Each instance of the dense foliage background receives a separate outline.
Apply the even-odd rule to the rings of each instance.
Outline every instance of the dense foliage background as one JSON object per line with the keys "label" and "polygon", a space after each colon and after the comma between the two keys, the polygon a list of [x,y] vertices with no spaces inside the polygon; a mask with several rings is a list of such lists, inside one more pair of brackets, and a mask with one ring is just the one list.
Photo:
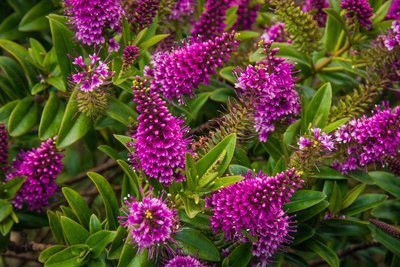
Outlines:
{"label": "dense foliage background", "polygon": [[250,266],[254,265],[295,266],[400,266],[400,259],[400,110],[399,106],[400,26],[400,1],[370,0],[291,1],[277,0],[85,0],[7,0],[0,3],[0,266]]}

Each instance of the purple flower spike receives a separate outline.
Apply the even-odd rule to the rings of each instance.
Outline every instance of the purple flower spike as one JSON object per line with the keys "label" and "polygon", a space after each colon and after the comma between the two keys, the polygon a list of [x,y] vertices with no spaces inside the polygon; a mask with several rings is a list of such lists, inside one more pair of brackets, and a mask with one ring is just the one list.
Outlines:
{"label": "purple flower spike", "polygon": [[177,212],[167,206],[166,202],[158,198],[145,197],[140,202],[131,197],[125,200],[125,212],[126,216],[122,216],[119,218],[122,226],[126,228],[133,244],[137,245],[140,250],[148,248],[155,248],[156,246],[164,244],[171,240],[171,235],[177,230],[178,222]]}
{"label": "purple flower spike", "polygon": [[133,2],[133,6],[128,8],[130,9],[125,12],[130,16],[130,18],[131,28],[136,31],[139,31],[149,26],[152,22],[160,6],[160,0],[137,0]]}
{"label": "purple flower spike", "polygon": [[387,19],[399,20],[400,18],[400,0],[393,0],[393,1],[389,10],[386,17],[387,17]]}
{"label": "purple flower spike", "polygon": [[345,174],[360,167],[383,162],[385,157],[395,157],[399,154],[400,140],[400,107],[396,107],[394,110],[384,105],[375,109],[373,116],[369,117],[364,116],[358,119],[353,120],[345,125],[341,126],[335,133],[336,141],[340,144],[345,147],[344,160],[335,162],[334,166]]}
{"label": "purple flower spike", "polygon": [[184,180],[184,176],[179,172],[178,168],[184,168],[185,162],[185,155],[188,151],[189,139],[185,137],[188,130],[184,125],[184,121],[172,116],[169,112],[165,103],[156,92],[150,90],[143,85],[147,81],[142,82],[139,78],[133,84],[134,99],[137,104],[137,109],[140,114],[138,118],[138,125],[135,134],[132,136],[135,141],[132,145],[135,151],[130,155],[131,164],[135,167],[141,168],[149,177],[154,178],[167,185],[174,181],[180,181]]}
{"label": "purple flower spike", "polygon": [[207,0],[205,10],[202,14],[199,21],[194,24],[191,32],[193,36],[200,36],[201,38],[212,39],[216,37],[221,35],[224,31],[225,26],[226,26],[224,22],[226,17],[226,12],[231,6],[235,4],[236,0]]}
{"label": "purple flower spike", "polygon": [[340,7],[344,10],[346,10],[346,17],[351,18],[355,18],[360,24],[360,25],[368,30],[372,27],[372,23],[371,18],[373,15],[373,10],[368,0],[343,0],[341,1],[341,5]]}
{"label": "purple flower spike", "polygon": [[54,139],[49,139],[46,141],[41,143],[40,147],[24,152],[23,151],[18,154],[13,164],[11,172],[7,176],[7,180],[11,180],[16,177],[22,176],[26,176],[26,179],[13,202],[14,206],[19,209],[23,208],[23,204],[26,204],[29,210],[41,211],[43,207],[48,206],[50,198],[54,195],[58,188],[55,179],[61,173],[63,165],[61,161],[63,155],[57,152]]}
{"label": "purple flower spike", "polygon": [[[258,240],[253,243],[253,253],[263,261],[267,261],[286,243],[290,241],[289,233],[293,231],[289,217],[283,212],[283,205],[288,202],[295,190],[300,188],[304,181],[300,177],[295,169],[291,169],[272,177],[268,177],[260,172],[260,173],[254,176],[249,172],[244,180],[216,192],[210,197],[206,199],[207,206],[212,209],[211,226],[214,231],[220,231],[224,232],[226,238],[243,242],[247,242],[247,235],[253,236]],[[247,234],[243,234],[245,230]]]}
{"label": "purple flower spike", "polygon": [[274,49],[265,52],[268,54],[267,58],[261,61],[257,62],[255,66],[251,65],[241,72],[235,87],[240,95],[252,103],[255,110],[254,118],[255,120],[255,128],[259,135],[259,140],[266,143],[269,134],[275,130],[275,123],[290,118],[298,113],[300,109],[299,98],[298,94],[294,89],[294,79],[292,75],[293,64],[287,62],[282,58],[275,57],[278,49]]}
{"label": "purple flower spike", "polygon": [[129,45],[131,46],[126,46],[123,51],[123,64],[125,68],[129,67],[138,57],[140,51],[138,47],[133,45]]}
{"label": "purple flower spike", "polygon": [[113,37],[113,33],[117,32],[117,33],[121,32],[122,17],[124,13],[119,0],[65,0],[66,12],[70,19],[74,29],[76,38],[84,44],[91,45],[97,45],[105,43],[107,39],[110,40],[110,49],[114,50],[118,47]]}
{"label": "purple flower spike", "polygon": [[323,11],[324,8],[328,8],[330,3],[326,0],[306,0],[303,6],[303,11],[312,13],[314,20],[317,21],[317,22],[320,27],[324,27],[326,23],[327,18],[327,14]]}
{"label": "purple flower spike", "polygon": [[190,98],[194,94],[193,89],[197,88],[201,83],[206,84],[210,81],[210,76],[215,73],[215,69],[221,67],[230,57],[231,52],[237,48],[237,41],[234,40],[235,33],[224,33],[223,35],[206,41],[190,40],[185,43],[183,47],[179,47],[169,52],[160,52],[154,55],[151,63],[153,67],[151,74],[154,78],[152,85],[152,89],[163,94],[167,99],[171,99],[175,98],[183,102],[183,96],[187,94]]}
{"label": "purple flower spike", "polygon": [[257,17],[257,14],[261,6],[261,5],[257,4],[250,6],[251,2],[251,0],[238,0],[237,20],[233,27],[233,29],[238,30],[250,30]]}
{"label": "purple flower spike", "polygon": [[177,0],[175,5],[170,14],[169,18],[175,20],[180,20],[193,14],[195,10],[195,0]]}
{"label": "purple flower spike", "polygon": [[165,267],[206,267],[205,265],[200,262],[196,259],[190,256],[182,256],[178,255],[166,263]]}
{"label": "purple flower spike", "polygon": [[79,67],[80,71],[72,75],[72,79],[71,79],[74,84],[78,85],[80,90],[86,92],[91,92],[105,84],[106,80],[109,79],[112,74],[112,72],[108,70],[108,65],[98,57],[96,53],[93,54],[89,55],[90,63],[85,63],[83,58],[84,57],[80,56],[74,59],[73,64]]}
{"label": "purple flower spike", "polygon": [[8,154],[9,150],[8,137],[8,132],[4,124],[0,123],[0,174],[7,170],[8,162]]}

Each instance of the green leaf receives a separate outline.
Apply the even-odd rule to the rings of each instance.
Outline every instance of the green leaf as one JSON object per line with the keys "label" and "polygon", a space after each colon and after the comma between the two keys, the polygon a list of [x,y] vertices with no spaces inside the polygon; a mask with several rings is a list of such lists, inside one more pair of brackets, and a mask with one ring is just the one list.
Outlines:
{"label": "green leaf", "polygon": [[39,127],[39,136],[41,140],[44,140],[56,136],[61,124],[64,113],[64,105],[57,96],[55,92],[51,92],[48,101],[47,101],[42,114]]}
{"label": "green leaf", "polygon": [[223,177],[217,178],[212,185],[210,189],[210,191],[216,191],[220,189],[228,186],[243,180],[244,178],[241,176],[225,176]]}
{"label": "green leaf", "polygon": [[335,169],[328,167],[321,167],[319,170],[319,172],[314,174],[311,176],[312,178],[323,179],[330,179],[339,180],[343,180],[347,179],[346,177],[341,174],[341,172],[335,170]]}
{"label": "green leaf", "polygon": [[305,114],[304,122],[303,127],[303,131],[305,131],[310,123],[315,127],[324,128],[328,119],[329,113],[331,107],[332,97],[332,88],[330,83],[326,83],[319,88],[317,92],[312,99],[307,108]]}
{"label": "green leaf", "polygon": [[43,65],[43,61],[46,54],[47,53],[45,49],[40,42],[33,38],[30,38],[29,41],[31,47],[29,49],[28,47],[28,52],[33,62],[37,66],[42,67]]}
{"label": "green leaf", "polygon": [[35,84],[31,89],[31,93],[32,95],[36,95],[45,90],[49,87],[48,84],[39,82]]}
{"label": "green leaf", "polygon": [[373,237],[380,243],[383,245],[392,252],[399,256],[400,256],[400,240],[396,238],[382,230],[378,228],[375,225],[371,224],[369,226],[372,232]]}
{"label": "green leaf", "polygon": [[354,202],[363,191],[365,190],[366,184],[363,183],[356,186],[350,191],[348,192],[343,201],[342,205],[342,209],[344,209],[348,207],[352,204],[354,203]]}
{"label": "green leaf", "polygon": [[101,230],[102,229],[102,225],[100,221],[96,215],[94,214],[93,214],[90,216],[89,229],[90,234],[93,234]]}
{"label": "green leaf", "polygon": [[322,129],[323,132],[330,133],[335,130],[340,126],[348,122],[349,120],[349,118],[343,118],[341,119],[340,119],[326,126]]}
{"label": "green leaf", "polygon": [[369,172],[370,177],[372,177],[372,178],[376,184],[378,186],[384,190],[397,198],[400,198],[400,177],[396,177],[396,176],[390,173],[381,171],[371,171],[373,172]]}
{"label": "green leaf", "polygon": [[26,179],[25,175],[20,177],[15,177],[11,180],[1,185],[0,195],[2,199],[6,199],[9,200],[13,199],[20,188],[25,181]]}
{"label": "green leaf", "polygon": [[112,242],[116,235],[116,232],[110,231],[103,230],[91,235],[86,241],[86,243],[90,248],[93,254],[93,257],[96,258],[98,257],[104,252],[106,247]]}
{"label": "green leaf", "polygon": [[0,234],[4,236],[8,235],[9,234],[11,230],[13,225],[14,225],[14,221],[9,217],[6,218],[6,219],[1,222],[0,223]]}
{"label": "green leaf", "polygon": [[128,151],[131,151],[132,148],[129,146],[129,142],[130,143],[133,141],[131,137],[130,136],[120,135],[114,134],[114,136],[121,144],[125,146],[125,149],[126,147]]}
{"label": "green leaf", "polygon": [[29,92],[29,86],[27,80],[23,71],[18,63],[13,59],[9,57],[5,56],[0,56],[0,67],[1,69],[4,73],[10,83],[11,87],[16,91],[14,93],[18,96],[22,97],[26,94],[25,93]]}
{"label": "green leaf", "polygon": [[362,212],[370,209],[379,205],[387,199],[387,195],[381,194],[364,194],[357,198],[357,200],[350,206],[344,210],[343,211],[344,214],[348,216],[352,216],[358,214]]}
{"label": "green leaf", "polygon": [[375,25],[379,23],[384,20],[390,8],[393,1],[386,1],[386,2],[382,4],[379,8],[374,14],[372,18],[372,22],[374,26]]}
{"label": "green leaf", "polygon": [[226,13],[226,18],[224,22],[226,26],[225,27],[225,31],[228,31],[235,23],[237,19],[237,14],[238,6],[233,6],[229,8]]}
{"label": "green leaf", "polygon": [[67,217],[63,216],[60,217],[61,221],[61,225],[63,230],[64,235],[66,239],[70,245],[84,244],[86,240],[89,236],[89,232],[81,225],[73,220]]}
{"label": "green leaf", "polygon": [[249,170],[250,171],[252,170],[244,166],[235,164],[231,164],[229,167],[229,172],[233,175],[239,175],[243,176],[247,174]]}
{"label": "green leaf", "polygon": [[55,8],[52,1],[44,0],[43,0],[37,4],[28,11],[21,20],[19,24],[18,29],[25,32],[32,31],[38,31],[45,30],[48,26],[48,22],[45,16],[53,11],[55,11]]}
{"label": "green leaf", "polygon": [[333,188],[329,203],[330,201],[329,209],[331,213],[335,214],[340,211],[342,204],[342,200],[343,202],[341,191],[337,183],[335,181]]}
{"label": "green leaf", "polygon": [[124,179],[124,184],[123,188],[124,193],[121,195],[124,197],[128,194],[132,194],[135,198],[140,200],[141,198],[140,188],[139,183],[139,179],[136,173],[128,163],[123,160],[117,160],[118,165],[122,168],[125,174],[127,175],[128,179]]}
{"label": "green leaf", "polygon": [[113,97],[111,97],[110,99],[109,97],[109,102],[108,106],[106,110],[106,114],[110,117],[118,121],[127,126],[131,123],[130,122],[129,118],[131,118],[136,119],[138,115],[133,109],[133,108],[119,100]]}
{"label": "green leaf", "polygon": [[11,113],[8,123],[9,134],[14,137],[20,136],[30,131],[35,125],[38,118],[38,107],[33,98],[31,97],[27,97],[18,102],[18,103]]}
{"label": "green leaf", "polygon": [[292,245],[297,245],[311,238],[315,234],[315,230],[310,226],[308,224],[302,223],[300,224],[298,224]]}
{"label": "green leaf", "polygon": [[260,143],[261,145],[268,153],[273,159],[273,160],[277,162],[278,161],[284,156],[284,152],[283,149],[282,144],[279,139],[272,137],[274,136],[269,136],[267,141],[266,143],[264,142]]}
{"label": "green leaf", "polygon": [[309,208],[304,210],[297,213],[296,214],[296,219],[298,222],[302,222],[306,221],[311,218],[317,215],[321,215],[319,214],[326,209],[329,205],[329,202],[325,200],[323,200],[323,201]]}
{"label": "green leaf", "polygon": [[68,19],[62,16],[54,14],[50,14],[48,17],[52,36],[52,41],[55,48],[57,59],[62,73],[64,77],[65,83],[68,76],[72,71],[72,58],[67,56],[68,55],[81,54],[81,47],[75,44],[73,32],[67,27]]}
{"label": "green leaf", "polygon": [[206,173],[213,172],[217,172],[219,177],[223,174],[229,165],[234,153],[236,142],[236,134],[231,134],[226,137],[209,152],[202,158],[197,162],[196,167],[199,177],[203,177]]}
{"label": "green leaf", "polygon": [[16,101],[9,102],[0,108],[0,121],[6,123],[9,119],[9,117],[12,112],[16,106],[20,101],[21,100],[14,100]]}
{"label": "green leaf", "polygon": [[22,46],[18,44],[8,40],[0,39],[0,47],[1,47],[10,54],[16,59],[23,69],[29,84],[30,85],[32,85],[37,79],[37,73],[38,75],[36,68],[28,61],[29,55],[28,51]]}
{"label": "green leaf", "polygon": [[189,101],[188,101],[187,105],[190,109],[190,117],[187,121],[188,123],[192,121],[192,120],[196,120],[200,111],[201,111],[204,105],[205,105],[211,94],[212,93],[206,92],[205,93],[201,93],[197,95],[197,97]]}
{"label": "green leaf", "polygon": [[241,244],[234,249],[224,260],[222,264],[223,267],[229,267],[227,266],[233,267],[237,267],[248,266],[253,256],[252,255],[251,250],[252,246],[251,243],[244,243],[246,244]]}
{"label": "green leaf", "polygon": [[398,212],[400,209],[400,200],[387,200],[380,205],[372,209],[371,213],[374,217],[389,220],[393,222],[400,222],[400,213]]}
{"label": "green leaf", "polygon": [[105,207],[108,227],[111,231],[116,229],[118,224],[117,222],[117,218],[119,215],[119,211],[118,202],[113,189],[106,179],[102,176],[96,173],[90,172],[89,171],[88,175],[95,185],[99,192],[102,198]]}
{"label": "green leaf", "polygon": [[152,37],[141,44],[140,44],[139,48],[142,50],[145,50],[152,46],[156,45],[158,43],[169,36],[171,34],[160,34]]}
{"label": "green leaf", "polygon": [[64,196],[71,208],[81,224],[83,226],[87,229],[89,229],[90,215],[92,213],[87,204],[86,203],[85,199],[82,198],[79,193],[72,189],[67,187],[63,187],[62,190]]}
{"label": "green leaf", "polygon": [[1,222],[7,218],[13,211],[12,205],[7,201],[2,199],[0,199],[0,222]]}
{"label": "green leaf", "polygon": [[203,199],[198,199],[200,200],[196,202],[195,199],[188,197],[184,192],[180,192],[179,195],[183,202],[185,211],[187,215],[189,218],[193,218],[200,213],[204,211],[205,204]]}
{"label": "green leaf", "polygon": [[222,68],[219,73],[220,76],[229,82],[233,84],[235,84],[237,79],[233,73],[233,70],[237,67],[233,66],[229,66]]}
{"label": "green leaf", "polygon": [[346,27],[346,25],[343,21],[343,20],[336,10],[332,8],[333,9],[324,9],[324,10],[328,15],[324,34],[323,41],[324,46],[327,51],[334,52],[335,48],[340,47],[341,43],[339,45],[338,42],[341,42],[340,41],[338,37],[341,33]]}
{"label": "green leaf", "polygon": [[317,254],[322,258],[332,267],[338,267],[340,266],[340,262],[338,257],[334,251],[323,243],[315,239],[310,240],[305,242],[307,243],[303,243],[303,246],[308,248]]}
{"label": "green leaf", "polygon": [[291,202],[290,202],[285,205],[285,209],[287,209],[288,213],[293,213],[299,211],[304,210],[317,204],[324,200],[327,196],[323,193],[318,191],[308,190],[300,190],[295,193],[291,198]]}
{"label": "green leaf", "polygon": [[52,234],[53,238],[60,244],[65,244],[63,232],[59,216],[54,212],[50,210],[48,210],[47,213],[49,224]]}
{"label": "green leaf", "polygon": [[212,242],[204,235],[200,232],[196,230],[188,228],[184,228],[175,234],[174,239],[181,242],[184,251],[197,256],[202,259],[215,262],[220,260],[220,255],[218,250]]}
{"label": "green leaf", "polygon": [[136,254],[136,250],[133,245],[132,245],[128,242],[126,242],[122,250],[121,255],[119,259],[117,267],[131,267],[130,263],[135,256]]}
{"label": "green leaf", "polygon": [[44,263],[53,255],[65,249],[65,246],[61,245],[54,245],[56,246],[52,246],[44,250],[40,253],[39,258],[38,257],[39,262]]}
{"label": "green leaf", "polygon": [[76,97],[77,91],[75,90],[71,95],[68,103],[62,120],[60,129],[58,134],[57,145],[62,148],[64,148],[72,144],[77,141],[81,138],[88,132],[91,127],[91,120],[83,114],[79,113],[77,103]]}
{"label": "green leaf", "polygon": [[121,255],[123,247],[124,247],[124,242],[126,238],[127,234],[127,232],[125,228],[121,226],[119,226],[116,232],[116,235],[113,240],[109,251],[107,257],[109,259],[119,259]]}
{"label": "green leaf", "polygon": [[83,266],[88,259],[87,256],[90,251],[88,246],[83,244],[79,244],[81,245],[75,245],[68,247],[61,251],[54,254],[50,257],[48,259],[43,266],[48,267],[74,267]]}
{"label": "green leaf", "polygon": [[46,82],[47,83],[51,85],[55,88],[60,91],[65,92],[66,90],[65,84],[63,78],[55,76],[51,77],[50,77],[45,80]]}
{"label": "green leaf", "polygon": [[2,18],[2,20],[0,24],[0,38],[11,40],[17,40],[23,37],[24,37],[24,33],[18,31],[18,22],[19,24],[21,18],[21,14],[17,12],[16,12],[9,14],[6,18]]}

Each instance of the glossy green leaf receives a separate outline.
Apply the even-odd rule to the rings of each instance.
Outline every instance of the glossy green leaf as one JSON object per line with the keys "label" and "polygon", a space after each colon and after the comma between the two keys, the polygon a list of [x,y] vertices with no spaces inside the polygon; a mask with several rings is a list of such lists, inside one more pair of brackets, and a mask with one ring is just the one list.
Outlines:
{"label": "glossy green leaf", "polygon": [[303,245],[317,254],[322,258],[332,267],[339,267],[340,265],[340,261],[338,257],[334,251],[323,243],[315,239],[311,239],[313,240],[305,241],[307,242]]}
{"label": "glossy green leaf", "polygon": [[8,125],[9,134],[15,137],[20,136],[30,131],[35,125],[37,121],[38,117],[39,109],[38,111],[38,106],[34,101],[33,97],[26,97],[18,103],[11,113],[9,118]]}
{"label": "glossy green leaf", "polygon": [[370,209],[379,205],[388,198],[387,197],[387,196],[383,194],[365,194],[360,196],[359,196],[355,202],[343,211],[344,214],[348,216],[352,216],[358,214],[362,212]]}
{"label": "glossy green leaf", "polygon": [[325,179],[343,180],[347,179],[346,177],[341,174],[341,172],[335,170],[335,169],[327,167],[321,167],[318,172],[315,173],[311,176],[312,178]]}
{"label": "glossy green leaf", "polygon": [[8,201],[1,199],[0,200],[0,222],[1,222],[7,218],[12,212],[13,210],[12,206]]}
{"label": "glossy green leaf", "polygon": [[233,70],[237,67],[232,66],[229,66],[222,68],[219,73],[220,76],[229,82],[233,84],[235,84],[237,79],[233,73]]}
{"label": "glossy green leaf", "polygon": [[[136,173],[128,163],[123,160],[117,160],[118,165],[122,168],[125,174],[127,175],[128,179],[123,181],[125,181],[123,186],[125,190],[124,190],[122,190],[126,193],[121,195],[126,198],[127,194],[129,194],[133,196],[137,199],[141,199],[141,196],[139,182],[139,178]],[[130,189],[128,190],[125,189]]]}
{"label": "glossy green leaf", "polygon": [[2,48],[9,53],[16,59],[23,69],[27,79],[30,85],[32,85],[37,79],[37,73],[38,75],[36,68],[27,60],[29,56],[29,54],[27,50],[22,46],[14,42],[8,40],[0,39],[0,47]]}
{"label": "glossy green leaf", "polygon": [[119,259],[117,267],[131,267],[130,262],[131,264],[131,262],[135,256],[137,251],[136,250],[134,246],[128,242],[126,242],[122,250],[121,255]]}
{"label": "glossy green leaf", "polygon": [[58,146],[63,148],[68,146],[72,144],[80,139],[88,132],[91,127],[91,123],[90,119],[83,114],[79,113],[77,103],[76,97],[77,91],[75,90],[71,95],[66,108],[64,114],[59,131],[58,135],[57,144]]}
{"label": "glossy green leaf", "polygon": [[199,177],[201,177],[207,173],[213,172],[217,172],[219,177],[223,174],[229,165],[234,153],[236,142],[236,134],[230,134],[225,138],[218,144],[209,152],[197,162],[196,167]]}
{"label": "glossy green leaf", "polygon": [[352,204],[354,203],[354,202],[358,197],[365,189],[366,185],[362,183],[356,186],[350,191],[348,192],[343,201],[342,205],[342,209],[344,209],[348,207]]}
{"label": "glossy green leaf", "polygon": [[20,101],[21,100],[14,100],[16,101],[9,102],[0,108],[0,121],[3,122],[8,122],[9,118],[9,117],[16,106]]}
{"label": "glossy green leaf", "polygon": [[48,28],[48,21],[45,16],[54,10],[55,10],[55,8],[52,1],[43,0],[37,4],[28,11],[21,20],[19,24],[18,29],[21,31],[40,31],[45,29]]}
{"label": "glossy green leaf", "polygon": [[142,50],[148,49],[148,48],[153,46],[160,42],[169,36],[171,34],[158,34],[160,35],[156,35],[147,40],[140,45],[139,48]]}
{"label": "glossy green leaf", "polygon": [[105,252],[106,247],[112,242],[115,237],[116,233],[111,231],[102,230],[96,233],[95,233],[88,237],[86,241],[86,243],[90,248],[93,254],[93,257],[96,258],[100,256],[103,252]]}
{"label": "glossy green leaf", "polygon": [[329,209],[332,214],[335,214],[339,212],[342,206],[342,201],[343,201],[342,197],[343,197],[340,189],[337,183],[335,181],[333,188],[329,202],[330,202]]}
{"label": "glossy green leaf", "polygon": [[80,245],[76,245],[68,247],[61,251],[54,254],[50,257],[48,259],[43,266],[48,267],[74,267],[83,266],[87,260],[87,258],[85,261],[85,259],[89,252],[89,248],[87,245],[81,244]]}
{"label": "glossy green leaf", "polygon": [[119,215],[119,211],[118,202],[113,189],[107,180],[102,176],[96,173],[90,172],[89,171],[88,175],[95,185],[99,192],[102,198],[106,211],[106,215],[107,219],[108,229],[112,230],[116,229],[118,224],[117,222],[117,218]]}
{"label": "glossy green leaf", "polygon": [[43,140],[56,136],[61,124],[64,113],[65,106],[60,100],[54,92],[50,92],[49,100],[47,101],[42,114],[39,127],[39,137]]}
{"label": "glossy green leaf", "polygon": [[220,255],[218,250],[212,242],[204,235],[200,232],[196,230],[188,228],[183,228],[182,230],[177,232],[174,236],[175,240],[179,241],[182,245],[184,251],[188,252],[193,255],[195,255],[202,259],[215,262],[220,260]]}
{"label": "glossy green leaf", "polygon": [[85,200],[81,197],[79,193],[72,189],[67,187],[63,187],[65,188],[62,188],[62,192],[65,198],[81,224],[82,225],[87,229],[89,229],[89,225],[90,217],[91,213],[92,213]]}
{"label": "glossy green leaf", "polygon": [[249,243],[244,243],[246,244],[241,244],[234,249],[224,260],[222,264],[223,267],[237,267],[248,266],[253,256],[251,252],[252,245]]}
{"label": "glossy green leaf", "polygon": [[330,83],[327,83],[320,87],[314,96],[309,104],[305,113],[305,117],[303,119],[305,124],[303,124],[303,130],[306,130],[310,123],[315,127],[324,128],[328,118],[331,106],[332,98],[332,88]]}
{"label": "glossy green leaf", "polygon": [[44,250],[40,253],[39,258],[38,257],[39,262],[44,263],[52,256],[57,253],[65,249],[65,246],[61,245],[54,245]]}
{"label": "glossy green leaf", "polygon": [[293,244],[293,245],[297,245],[311,238],[315,233],[315,229],[314,229],[310,226],[308,224],[302,223],[297,226],[296,233],[292,236],[294,237]]}
{"label": "glossy green leaf", "polygon": [[68,55],[81,54],[81,48],[75,44],[74,35],[72,31],[67,27],[68,20],[67,18],[59,15],[54,14],[50,14],[48,17],[51,31],[53,44],[55,48],[57,58],[60,68],[66,82],[67,77],[72,71],[72,58],[67,56]]}
{"label": "glossy green leaf", "polygon": [[304,210],[317,204],[326,199],[326,195],[323,193],[318,191],[308,190],[300,190],[295,193],[291,198],[291,202],[290,202],[285,205],[285,210],[286,208],[289,213],[299,212],[298,211]]}
{"label": "glossy green leaf", "polygon": [[66,243],[65,242],[62,228],[59,216],[54,212],[48,209],[47,214],[52,235],[57,242],[57,243],[62,244]]}
{"label": "glossy green leaf", "polygon": [[397,198],[400,198],[400,177],[396,177],[396,176],[390,173],[381,171],[371,171],[373,172],[369,172],[370,177],[374,180],[375,184],[384,190],[392,195]]}
{"label": "glossy green leaf", "polygon": [[81,225],[73,220],[67,217],[63,216],[60,217],[61,221],[61,225],[63,230],[64,235],[66,239],[70,245],[84,244],[86,240],[89,236],[89,232]]}
{"label": "glossy green leaf", "polygon": [[109,97],[109,102],[108,106],[106,110],[106,114],[110,117],[118,121],[127,126],[131,123],[130,122],[129,118],[131,118],[136,119],[138,115],[137,114],[133,109],[133,108],[119,100],[115,98],[111,97],[110,99]]}

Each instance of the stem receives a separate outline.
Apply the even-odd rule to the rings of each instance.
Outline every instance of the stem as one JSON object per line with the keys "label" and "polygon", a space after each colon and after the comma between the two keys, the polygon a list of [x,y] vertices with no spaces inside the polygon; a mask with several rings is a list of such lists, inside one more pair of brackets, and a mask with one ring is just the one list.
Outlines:
{"label": "stem", "polygon": [[83,180],[87,177],[87,173],[90,172],[96,172],[100,173],[108,170],[113,168],[113,167],[117,166],[117,164],[114,160],[110,160],[100,165],[81,173],[74,177],[64,183],[66,185],[70,185],[74,184]]}

